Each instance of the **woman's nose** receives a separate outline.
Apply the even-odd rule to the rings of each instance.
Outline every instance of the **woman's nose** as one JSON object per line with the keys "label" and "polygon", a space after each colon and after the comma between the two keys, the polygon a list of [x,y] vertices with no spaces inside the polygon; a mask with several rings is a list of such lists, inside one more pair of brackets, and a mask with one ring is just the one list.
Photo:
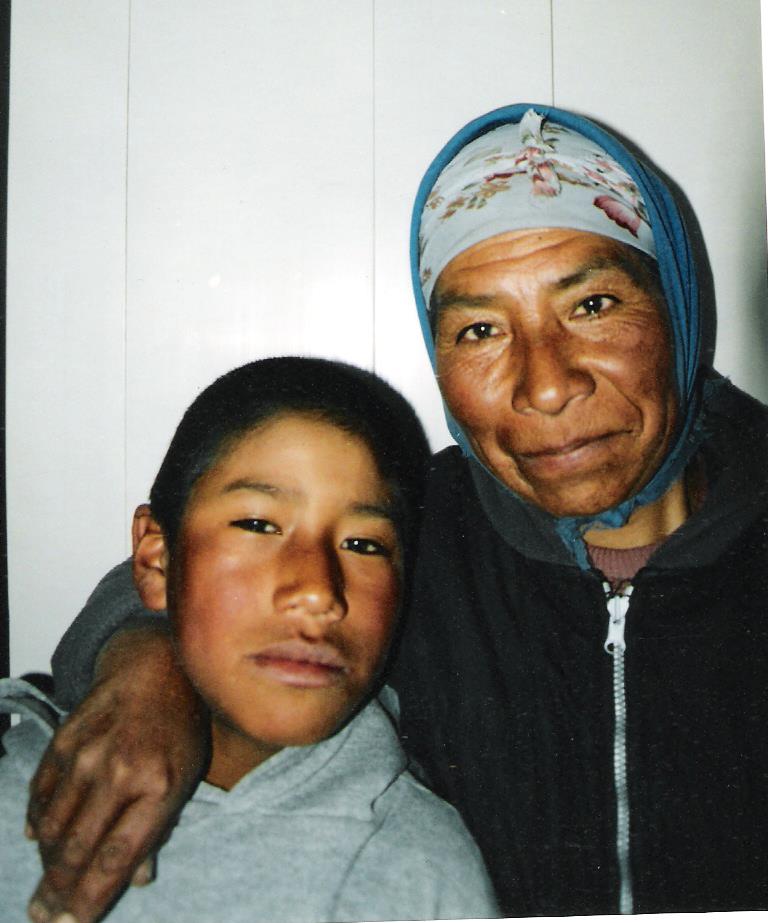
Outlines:
{"label": "woman's nose", "polygon": [[304,620],[316,628],[344,619],[347,612],[347,605],[344,595],[343,574],[334,548],[302,546],[291,550],[284,561],[280,580],[275,595],[275,607],[277,611],[287,616]]}
{"label": "woman's nose", "polygon": [[594,391],[595,383],[589,371],[581,367],[569,344],[550,334],[537,337],[526,344],[521,352],[518,376],[513,389],[512,402],[514,409],[521,413],[539,413],[552,417],[564,411],[573,400],[588,396]]}

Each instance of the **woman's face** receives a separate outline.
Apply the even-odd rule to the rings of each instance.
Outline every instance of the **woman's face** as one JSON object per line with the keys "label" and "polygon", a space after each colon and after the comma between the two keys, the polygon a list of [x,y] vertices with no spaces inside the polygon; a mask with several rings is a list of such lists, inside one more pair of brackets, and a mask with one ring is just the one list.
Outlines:
{"label": "woman's face", "polygon": [[280,415],[247,434],[197,482],[186,509],[170,571],[169,599],[183,667],[212,710],[214,753],[209,781],[227,788],[258,763],[284,746],[310,744],[331,735],[353,712],[380,672],[391,640],[400,593],[400,550],[388,492],[369,449],[360,438],[310,416]]}
{"label": "woman's face", "polygon": [[587,516],[610,508],[643,488],[658,469],[669,448],[676,425],[677,407],[666,307],[659,291],[644,276],[631,248],[599,235],[567,229],[535,229],[505,233],[476,244],[454,258],[440,274],[435,291],[439,309],[436,343],[438,381],[444,399],[483,464],[518,495],[555,516]]}

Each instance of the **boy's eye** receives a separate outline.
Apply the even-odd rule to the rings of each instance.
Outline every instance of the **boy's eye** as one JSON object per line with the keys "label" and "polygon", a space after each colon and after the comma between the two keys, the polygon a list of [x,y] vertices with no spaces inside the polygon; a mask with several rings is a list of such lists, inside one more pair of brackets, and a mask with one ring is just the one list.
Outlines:
{"label": "boy's eye", "polygon": [[461,330],[456,338],[457,343],[463,340],[470,341],[477,341],[491,338],[499,334],[499,329],[496,325],[486,322],[477,322],[466,327]]}
{"label": "boy's eye", "polygon": [[601,294],[595,294],[586,298],[578,304],[574,312],[574,316],[596,316],[612,306],[616,303],[616,299],[612,296]]}
{"label": "boy's eye", "polygon": [[280,534],[280,530],[278,526],[268,520],[256,518],[247,518],[234,521],[230,525],[251,532],[265,534]]}
{"label": "boy's eye", "polygon": [[390,550],[380,543],[372,539],[360,538],[348,538],[342,541],[341,546],[342,550],[349,550],[357,554],[364,555],[379,555],[388,557],[391,556]]}

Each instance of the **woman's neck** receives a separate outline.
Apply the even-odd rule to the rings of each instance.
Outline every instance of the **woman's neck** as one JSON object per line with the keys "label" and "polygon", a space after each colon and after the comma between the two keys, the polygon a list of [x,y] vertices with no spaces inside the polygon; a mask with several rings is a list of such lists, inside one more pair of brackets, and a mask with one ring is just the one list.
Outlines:
{"label": "woman's neck", "polygon": [[616,529],[592,529],[584,534],[584,539],[588,544],[603,548],[620,549],[635,548],[661,542],[684,523],[690,514],[688,498],[684,478],[680,478],[655,502],[638,508],[633,512],[625,525]]}

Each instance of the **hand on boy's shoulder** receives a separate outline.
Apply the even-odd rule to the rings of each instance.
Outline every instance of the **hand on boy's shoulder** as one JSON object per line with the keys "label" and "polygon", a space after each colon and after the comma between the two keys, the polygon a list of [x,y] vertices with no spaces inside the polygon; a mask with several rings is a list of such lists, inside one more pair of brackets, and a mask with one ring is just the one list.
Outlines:
{"label": "hand on boy's shoulder", "polygon": [[166,836],[201,775],[207,761],[207,718],[203,721],[193,693],[175,670],[169,639],[144,629],[116,637],[103,661],[101,677],[90,694],[57,733],[43,757],[32,783],[27,834],[37,839],[45,871],[32,900],[29,913],[37,923],[48,923],[58,913],[69,911],[81,923],[94,923],[134,877],[147,880],[146,858]]}

